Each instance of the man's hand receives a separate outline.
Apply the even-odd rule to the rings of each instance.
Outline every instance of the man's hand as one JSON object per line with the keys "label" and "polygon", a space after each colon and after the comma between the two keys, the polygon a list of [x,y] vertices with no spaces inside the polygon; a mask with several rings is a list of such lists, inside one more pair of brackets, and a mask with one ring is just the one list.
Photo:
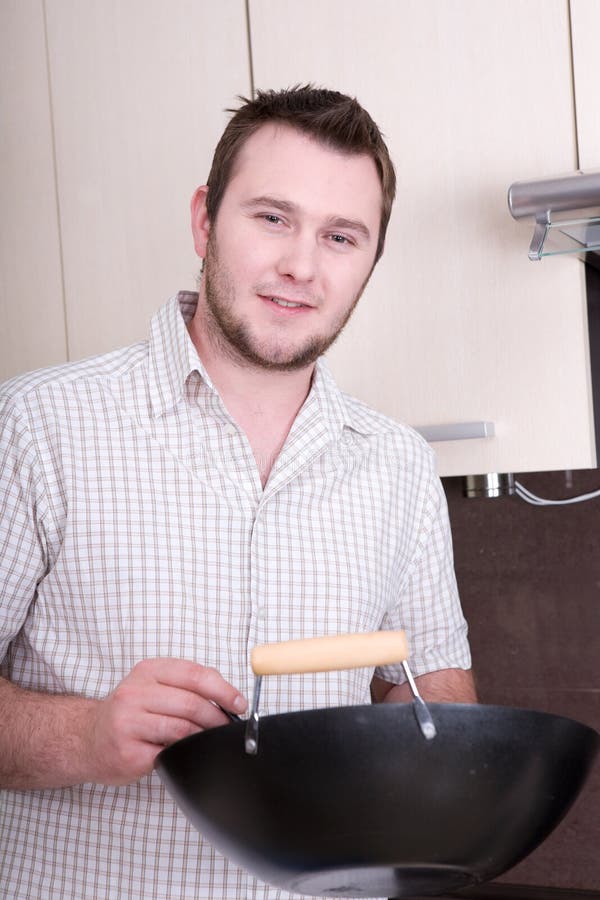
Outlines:
{"label": "man's hand", "polygon": [[89,745],[91,780],[107,784],[126,784],[152,771],[156,756],[165,746],[196,732],[227,723],[227,716],[216,707],[215,702],[234,713],[244,712],[248,706],[245,698],[214,669],[186,661],[173,659],[154,659],[140,662],[109,696],[94,706],[90,722]]}
{"label": "man's hand", "polygon": [[0,739],[0,788],[37,789],[60,787],[88,782],[117,785],[133,782],[152,771],[156,756],[166,746],[187,735],[226,723],[228,718],[215,704],[232,712],[241,713],[248,707],[245,698],[214,669],[188,661],[173,659],[152,659],[138,663],[131,672],[104,700],[93,700],[81,697],[48,695],[21,689],[0,678],[0,719],[3,723]]}

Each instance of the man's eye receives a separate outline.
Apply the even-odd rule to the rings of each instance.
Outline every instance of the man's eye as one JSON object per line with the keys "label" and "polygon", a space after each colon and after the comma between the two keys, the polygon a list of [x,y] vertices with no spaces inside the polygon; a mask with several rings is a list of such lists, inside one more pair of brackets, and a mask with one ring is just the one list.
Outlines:
{"label": "man's eye", "polygon": [[340,244],[350,244],[351,242],[347,236],[340,234],[333,234],[329,236],[333,242]]}
{"label": "man's eye", "polygon": [[262,217],[264,220],[270,224],[277,224],[281,223],[281,219],[278,215],[274,214],[263,214]]}

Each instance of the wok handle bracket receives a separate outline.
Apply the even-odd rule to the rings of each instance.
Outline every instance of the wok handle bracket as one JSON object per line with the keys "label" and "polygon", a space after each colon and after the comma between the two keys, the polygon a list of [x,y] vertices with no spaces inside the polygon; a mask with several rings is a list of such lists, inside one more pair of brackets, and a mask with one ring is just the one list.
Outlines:
{"label": "wok handle bracket", "polygon": [[258,675],[255,680],[251,710],[246,724],[245,735],[245,750],[248,755],[256,755],[258,751],[259,733],[259,716],[258,709],[262,680],[262,676]]}
{"label": "wok handle bracket", "polygon": [[413,711],[423,737],[427,740],[431,740],[437,736],[437,730],[429,709],[420,694],[410,668],[407,662],[403,660],[402,665],[410,688],[413,696]]}

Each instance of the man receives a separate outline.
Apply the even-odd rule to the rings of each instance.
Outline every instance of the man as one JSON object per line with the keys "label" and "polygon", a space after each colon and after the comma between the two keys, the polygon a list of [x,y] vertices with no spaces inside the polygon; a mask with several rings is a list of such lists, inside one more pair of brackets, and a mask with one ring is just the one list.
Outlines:
{"label": "man", "polygon": [[[429,449],[417,435],[339,392],[320,357],[344,327],[381,253],[395,189],[394,169],[378,129],[357,102],[335,92],[305,88],[260,94],[236,111],[217,148],[207,186],[198,188],[191,203],[195,250],[205,263],[198,294],[178,294],[153,319],[150,341],[101,357],[16,378],[3,391],[1,539],[0,694],[0,783],[6,790],[0,812],[0,881],[9,897],[112,898],[238,898],[283,896],[226,861],[188,825],[161,787],[152,765],[160,749],[190,733],[228,721],[216,705],[243,714],[252,678],[248,660],[252,646],[266,641],[395,627],[407,629],[415,672],[425,698],[474,701],[466,629],[456,592],[445,503]],[[402,701],[411,697],[398,666],[368,670],[266,679],[260,707],[266,712],[365,702]]]}

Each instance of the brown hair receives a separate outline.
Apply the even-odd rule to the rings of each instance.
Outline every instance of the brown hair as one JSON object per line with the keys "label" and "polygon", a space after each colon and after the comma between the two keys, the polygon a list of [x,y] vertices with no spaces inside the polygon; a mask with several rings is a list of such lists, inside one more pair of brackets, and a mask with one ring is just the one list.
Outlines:
{"label": "brown hair", "polygon": [[355,99],[340,93],[306,84],[279,91],[258,91],[255,100],[239,97],[243,105],[226,111],[234,113],[216,147],[208,180],[207,209],[209,221],[215,221],[224,192],[232,176],[235,162],[242,146],[257,129],[270,122],[281,122],[308,134],[324,145],[344,153],[369,155],[375,163],[382,189],[383,201],[375,263],[383,252],[385,235],[395,194],[396,181],[394,168],[380,130],[370,116]]}

